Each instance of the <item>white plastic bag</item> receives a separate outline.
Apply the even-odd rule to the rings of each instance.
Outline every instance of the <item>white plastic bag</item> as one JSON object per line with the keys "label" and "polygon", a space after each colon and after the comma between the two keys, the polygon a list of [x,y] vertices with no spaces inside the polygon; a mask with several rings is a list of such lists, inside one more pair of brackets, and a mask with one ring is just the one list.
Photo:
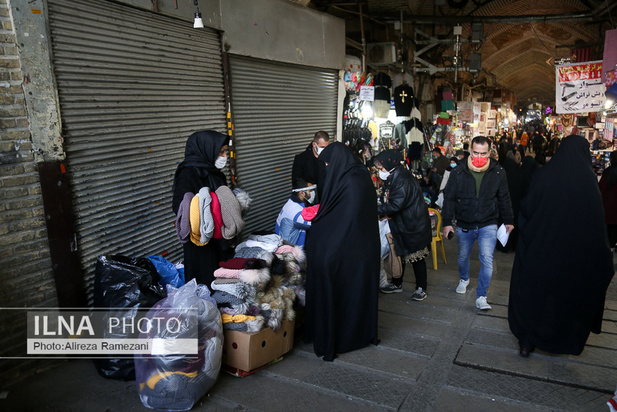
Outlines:
{"label": "white plastic bag", "polygon": [[223,343],[223,334],[220,313],[215,302],[206,286],[197,284],[194,279],[178,289],[167,285],[168,297],[158,302],[146,315],[153,323],[179,319],[182,322],[173,322],[171,327],[158,328],[154,331],[140,334],[141,339],[149,338],[161,342],[166,340],[185,339],[190,336],[197,337],[198,355],[135,355],[135,365],[137,388],[142,404],[149,408],[170,411],[185,411],[190,409],[215,383],[221,368]]}

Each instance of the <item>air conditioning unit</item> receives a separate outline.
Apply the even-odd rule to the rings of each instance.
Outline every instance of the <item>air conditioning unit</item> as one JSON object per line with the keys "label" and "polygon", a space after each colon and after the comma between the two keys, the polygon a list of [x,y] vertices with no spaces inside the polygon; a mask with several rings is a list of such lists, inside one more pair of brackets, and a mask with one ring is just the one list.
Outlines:
{"label": "air conditioning unit", "polygon": [[385,65],[389,65],[397,62],[397,58],[396,47],[394,43],[371,43],[367,45],[367,64],[372,66]]}

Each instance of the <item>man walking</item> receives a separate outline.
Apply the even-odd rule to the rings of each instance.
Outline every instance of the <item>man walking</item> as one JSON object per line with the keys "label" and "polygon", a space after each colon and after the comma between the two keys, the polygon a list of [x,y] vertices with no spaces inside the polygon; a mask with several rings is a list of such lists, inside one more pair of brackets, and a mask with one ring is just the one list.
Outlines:
{"label": "man walking", "polygon": [[490,151],[490,142],[484,136],[477,136],[472,140],[470,157],[451,172],[446,188],[442,215],[443,221],[443,235],[447,238],[454,231],[453,222],[456,218],[457,226],[456,231],[458,243],[458,263],[460,280],[455,292],[465,294],[469,281],[470,256],[473,243],[478,240],[480,264],[476,301],[477,308],[485,310],[492,309],[487,302],[487,292],[493,272],[493,257],[496,241],[498,218],[502,219],[508,233],[512,232],[514,220],[505,171],[496,161],[489,159]]}

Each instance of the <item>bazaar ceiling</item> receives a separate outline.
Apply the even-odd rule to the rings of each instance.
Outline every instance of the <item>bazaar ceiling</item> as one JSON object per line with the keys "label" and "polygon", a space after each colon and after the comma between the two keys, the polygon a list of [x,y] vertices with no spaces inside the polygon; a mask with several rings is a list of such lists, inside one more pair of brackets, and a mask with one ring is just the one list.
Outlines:
{"label": "bazaar ceiling", "polygon": [[[492,89],[501,88],[515,92],[519,106],[536,102],[550,106],[555,99],[555,63],[567,58],[572,62],[602,60],[605,31],[617,27],[617,1],[612,0],[351,0],[304,0],[304,5],[344,19],[346,24],[347,54],[361,56],[362,44],[389,42],[396,43],[398,61],[384,68],[419,73],[452,85],[459,91],[465,85],[470,89],[488,92]],[[473,53],[481,54],[481,70],[471,73],[457,68],[469,67],[469,56]],[[457,25],[463,26],[458,56],[458,66],[453,66]],[[481,41],[472,43],[472,27],[476,29],[481,22],[482,32]],[[420,55],[416,53],[427,46],[422,41],[434,42],[433,46]],[[414,55],[435,68],[430,73]],[[385,67],[373,67],[367,60],[368,71],[380,71]]]}

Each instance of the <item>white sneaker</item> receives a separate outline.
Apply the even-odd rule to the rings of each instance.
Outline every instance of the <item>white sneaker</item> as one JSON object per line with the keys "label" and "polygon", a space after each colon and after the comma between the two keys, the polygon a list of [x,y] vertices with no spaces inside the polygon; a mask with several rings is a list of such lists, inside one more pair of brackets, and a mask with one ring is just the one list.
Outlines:
{"label": "white sneaker", "polygon": [[456,289],[456,293],[462,294],[466,293],[466,290],[469,283],[469,280],[465,280],[461,279],[460,280],[459,284]]}
{"label": "white sneaker", "polygon": [[491,307],[487,302],[487,297],[485,296],[480,296],[476,301],[476,306],[478,309],[485,310],[489,310],[492,308]]}

